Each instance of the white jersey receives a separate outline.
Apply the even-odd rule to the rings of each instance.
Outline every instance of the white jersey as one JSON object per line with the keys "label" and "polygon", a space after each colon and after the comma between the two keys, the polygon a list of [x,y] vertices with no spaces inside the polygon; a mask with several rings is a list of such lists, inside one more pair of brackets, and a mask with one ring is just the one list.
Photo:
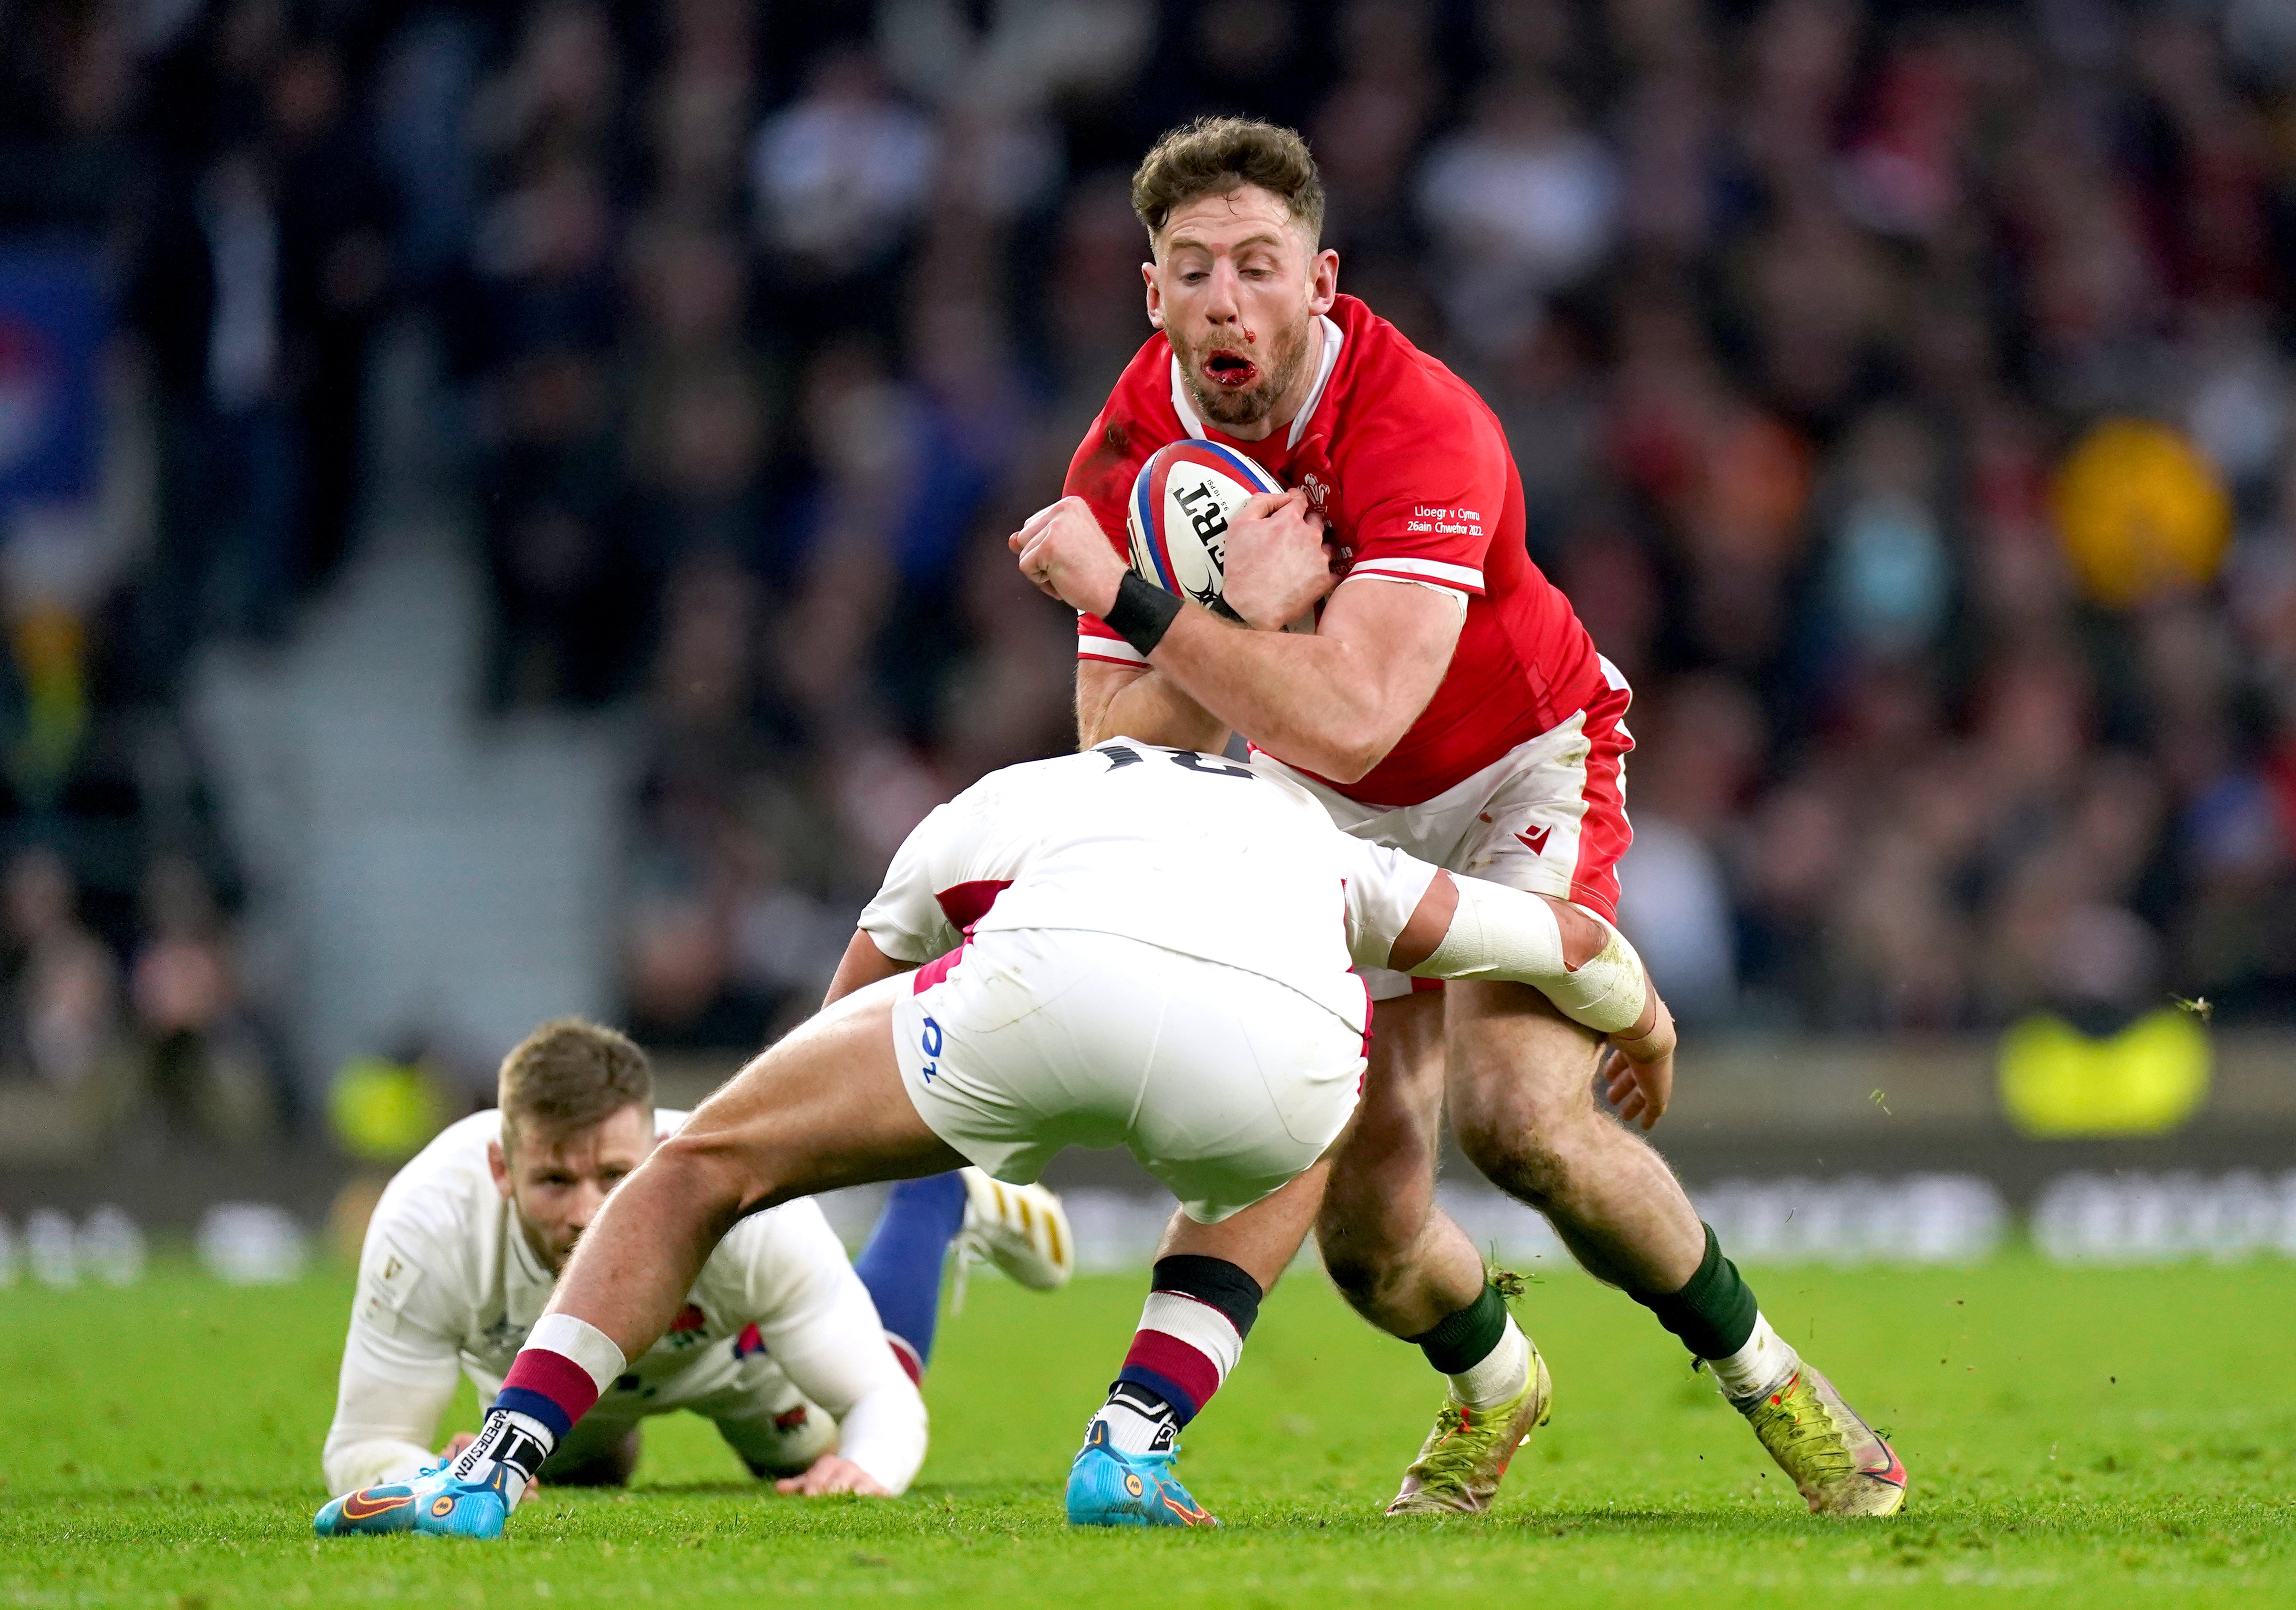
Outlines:
{"label": "white jersey", "polygon": [[[322,1458],[332,1493],[402,1477],[436,1459],[431,1449],[460,1372],[490,1401],[550,1297],[554,1284],[492,1179],[487,1146],[500,1137],[499,1113],[488,1110],[455,1123],[430,1142],[386,1187],[366,1232],[335,1412]],[[873,1304],[816,1203],[802,1198],[741,1220],[716,1247],[669,1331],[617,1381],[594,1414],[652,1414],[713,1396],[707,1389],[750,1374],[764,1353],[801,1393],[840,1422],[840,1451],[895,1492],[905,1489],[922,1460],[927,1435],[924,1404],[888,1345]],[[657,1111],[658,1133],[672,1133],[687,1115]]]}
{"label": "white jersey", "polygon": [[1351,965],[1385,966],[1392,943],[1436,874],[1433,866],[1341,833],[1317,801],[1299,786],[1219,757],[1152,746],[1123,737],[1077,754],[995,771],[931,814],[906,842],[858,924],[890,959],[921,964],[948,951],[975,932],[1070,930],[1115,934],[1271,978],[1324,1006],[1359,1032],[1367,1028],[1368,998]]}

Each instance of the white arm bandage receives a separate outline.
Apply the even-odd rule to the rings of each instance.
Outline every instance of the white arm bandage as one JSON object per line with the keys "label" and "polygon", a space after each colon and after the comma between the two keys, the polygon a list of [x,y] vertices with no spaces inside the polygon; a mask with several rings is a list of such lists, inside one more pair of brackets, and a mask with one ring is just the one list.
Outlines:
{"label": "white arm bandage", "polygon": [[1564,967],[1560,926],[1554,910],[1544,898],[1473,877],[1453,874],[1458,906],[1442,941],[1423,963],[1410,971],[1421,977],[1521,982],[1539,990],[1568,1018],[1605,1036],[1631,1030],[1641,1017],[1649,993],[1646,976],[1638,955],[1617,929],[1584,908],[1578,908],[1609,934],[1603,949],[1574,972]]}

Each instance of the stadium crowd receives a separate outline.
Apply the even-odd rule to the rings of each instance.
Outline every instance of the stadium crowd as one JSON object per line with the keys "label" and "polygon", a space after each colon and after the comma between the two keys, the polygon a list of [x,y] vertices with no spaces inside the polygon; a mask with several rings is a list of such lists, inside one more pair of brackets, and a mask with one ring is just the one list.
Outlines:
{"label": "stadium crowd", "polygon": [[[142,829],[96,873],[65,776],[96,765],[106,725],[165,710],[190,645],[214,634],[275,637],[351,546],[363,481],[359,402],[381,324],[418,319],[439,344],[469,425],[470,524],[492,579],[491,703],[637,707],[648,744],[624,938],[629,1026],[657,1046],[749,1044],[809,1006],[890,851],[930,806],[991,768],[1067,746],[1073,624],[1017,579],[1004,536],[1056,492],[1070,452],[1146,330],[1126,176],[1158,132],[1200,111],[1250,111],[1300,126],[1322,162],[1341,283],[1476,383],[1505,421],[1529,492],[1534,552],[1637,690],[1624,922],[1686,1023],[1930,1031],[1987,1027],[2044,1005],[2106,1027],[2180,990],[2236,1017],[2296,1011],[2296,509],[2288,316],[2296,256],[2296,21],[2272,0],[1882,5],[1839,0],[1015,1],[794,7],[724,0],[523,4],[26,0],[0,19],[0,235],[79,234],[115,262],[157,486],[155,530],[72,594],[67,651],[7,570],[12,838],[62,852],[11,875],[11,1069],[45,998],[17,887],[76,867],[120,909],[96,941],[62,908],[88,979],[134,970],[179,926],[127,891],[185,877],[188,829]],[[60,653],[89,712],[64,740],[53,732]]]}

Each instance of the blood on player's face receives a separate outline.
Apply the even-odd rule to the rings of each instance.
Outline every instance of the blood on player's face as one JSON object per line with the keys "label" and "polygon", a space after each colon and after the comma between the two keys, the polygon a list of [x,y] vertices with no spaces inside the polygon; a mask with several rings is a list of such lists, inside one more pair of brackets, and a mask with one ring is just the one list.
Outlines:
{"label": "blood on player's face", "polygon": [[555,1129],[529,1122],[521,1127],[510,1146],[490,1142],[488,1157],[497,1189],[510,1203],[531,1249],[554,1275],[562,1271],[575,1245],[614,1187],[640,1164],[657,1142],[652,1110],[633,1105],[593,1125]]}
{"label": "blood on player's face", "polygon": [[1337,253],[1316,249],[1279,196],[1248,184],[1230,192],[1197,198],[1174,209],[1155,242],[1156,259],[1144,267],[1150,318],[1165,330],[1199,415],[1242,439],[1259,439],[1296,415],[1312,382],[1315,316],[1329,310],[1336,292]]}

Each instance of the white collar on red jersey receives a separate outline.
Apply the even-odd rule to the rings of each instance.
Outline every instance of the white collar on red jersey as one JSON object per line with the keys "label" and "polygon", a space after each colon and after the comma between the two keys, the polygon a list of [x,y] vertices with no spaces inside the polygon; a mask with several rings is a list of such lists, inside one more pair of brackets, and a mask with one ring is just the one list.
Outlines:
{"label": "white collar on red jersey", "polygon": [[[1286,441],[1286,450],[1298,447],[1319,404],[1337,363],[1344,338],[1341,329],[1327,316],[1316,316],[1323,340],[1316,379],[1305,401],[1292,422]],[[1176,354],[1170,361],[1172,402],[1183,427],[1192,439],[1207,439],[1207,431],[1193,405]]]}

